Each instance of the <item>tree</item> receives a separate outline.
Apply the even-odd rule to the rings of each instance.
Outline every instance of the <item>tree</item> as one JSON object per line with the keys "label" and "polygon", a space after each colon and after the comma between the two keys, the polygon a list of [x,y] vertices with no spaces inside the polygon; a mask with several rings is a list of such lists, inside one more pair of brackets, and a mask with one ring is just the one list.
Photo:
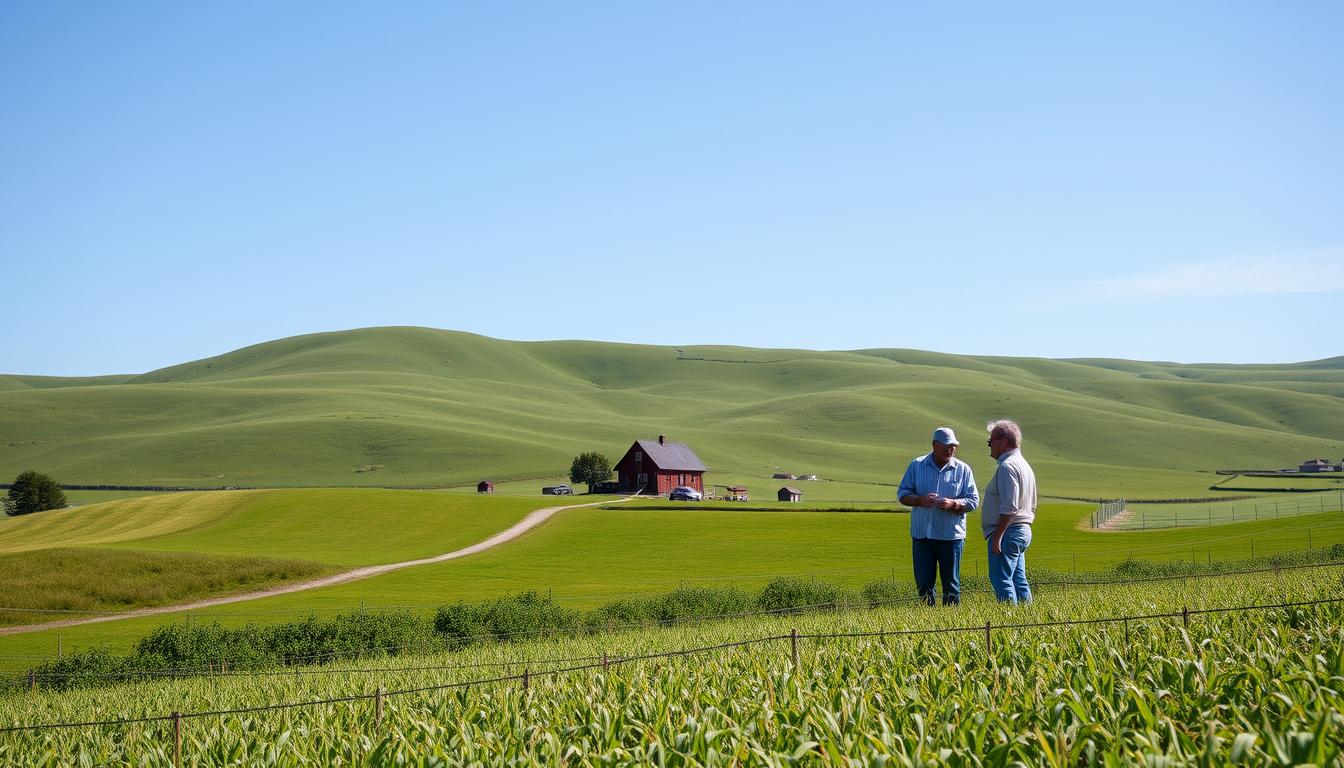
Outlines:
{"label": "tree", "polygon": [[596,484],[606,480],[611,476],[612,470],[609,460],[598,452],[585,452],[574,457],[569,474],[570,481],[576,484],[586,483],[590,494]]}
{"label": "tree", "polygon": [[14,481],[4,502],[5,512],[10,515],[18,515],[65,507],[67,503],[65,495],[60,485],[50,476],[30,470],[19,475]]}

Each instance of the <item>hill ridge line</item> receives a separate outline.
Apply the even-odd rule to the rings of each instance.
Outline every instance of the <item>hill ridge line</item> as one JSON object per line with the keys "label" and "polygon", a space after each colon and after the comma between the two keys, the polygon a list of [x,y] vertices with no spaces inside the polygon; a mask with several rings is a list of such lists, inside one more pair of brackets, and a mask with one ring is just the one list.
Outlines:
{"label": "hill ridge line", "polygon": [[[188,603],[139,609],[120,613],[0,628],[0,636],[22,634],[39,631],[174,613],[260,599],[351,582],[414,566],[433,564],[476,554],[512,540],[543,523],[561,511],[614,503],[610,498],[595,502],[542,508],[532,511],[517,523],[477,543],[449,552],[429,557],[357,568],[316,579],[233,595],[204,599]],[[626,497],[616,501],[622,502],[634,497]]]}

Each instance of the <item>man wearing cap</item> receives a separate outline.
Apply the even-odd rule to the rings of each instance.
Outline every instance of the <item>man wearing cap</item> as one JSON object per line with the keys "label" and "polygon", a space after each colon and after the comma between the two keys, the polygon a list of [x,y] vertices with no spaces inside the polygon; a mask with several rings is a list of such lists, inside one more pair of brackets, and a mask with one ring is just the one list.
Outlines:
{"label": "man wearing cap", "polygon": [[933,432],[931,452],[911,461],[899,485],[898,500],[911,508],[911,531],[914,574],[920,598],[929,605],[934,605],[934,589],[937,575],[941,572],[943,605],[957,605],[960,598],[960,563],[966,535],[965,514],[979,506],[979,495],[971,468],[955,456],[958,442],[952,428],[940,427]]}
{"label": "man wearing cap", "polygon": [[990,581],[1000,602],[1018,603],[1031,601],[1032,597],[1026,574],[1026,551],[1032,540],[1032,525],[1038,500],[1034,471],[1021,453],[1022,431],[1014,421],[1003,419],[987,424],[989,453],[999,463],[987,487],[981,519],[982,530],[987,542]]}

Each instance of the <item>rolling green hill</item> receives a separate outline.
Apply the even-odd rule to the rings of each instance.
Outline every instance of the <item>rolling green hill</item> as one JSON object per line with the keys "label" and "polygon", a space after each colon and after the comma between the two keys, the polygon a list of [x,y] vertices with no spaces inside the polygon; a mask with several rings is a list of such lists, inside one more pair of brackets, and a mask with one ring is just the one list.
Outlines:
{"label": "rolling green hill", "polygon": [[815,351],[713,347],[674,348],[591,342],[513,342],[425,328],[373,328],[284,339],[140,375],[77,378],[0,376],[0,479],[34,467],[70,484],[218,486],[439,486],[560,476],[578,451],[598,449],[617,459],[633,439],[663,435],[690,443],[720,479],[766,478],[775,467],[849,481],[894,483],[907,459],[927,449],[931,427],[947,423],[963,433],[963,456],[986,478],[993,465],[978,441],[987,418],[1017,418],[1026,432],[1025,451],[1038,467],[1044,493],[1068,496],[1204,496],[1216,467],[1286,467],[1307,457],[1344,455],[1344,357],[1295,365],[1184,365],[1113,360],[1064,360],[961,356],[909,350]]}

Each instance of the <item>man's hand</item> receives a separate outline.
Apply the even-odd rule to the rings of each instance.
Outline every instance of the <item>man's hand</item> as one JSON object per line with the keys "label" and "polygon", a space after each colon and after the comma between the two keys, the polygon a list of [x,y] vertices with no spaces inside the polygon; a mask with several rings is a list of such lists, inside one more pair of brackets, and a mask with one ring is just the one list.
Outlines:
{"label": "man's hand", "polygon": [[1001,544],[1002,538],[1002,531],[999,531],[993,536],[992,547],[993,554],[998,555],[1002,554]]}
{"label": "man's hand", "polygon": [[961,506],[960,502],[954,499],[942,498],[937,501],[937,508],[947,511],[959,511]]}
{"label": "man's hand", "polygon": [[941,499],[937,493],[931,492],[926,494],[921,501],[921,506],[932,507],[940,507],[942,502],[946,500]]}

